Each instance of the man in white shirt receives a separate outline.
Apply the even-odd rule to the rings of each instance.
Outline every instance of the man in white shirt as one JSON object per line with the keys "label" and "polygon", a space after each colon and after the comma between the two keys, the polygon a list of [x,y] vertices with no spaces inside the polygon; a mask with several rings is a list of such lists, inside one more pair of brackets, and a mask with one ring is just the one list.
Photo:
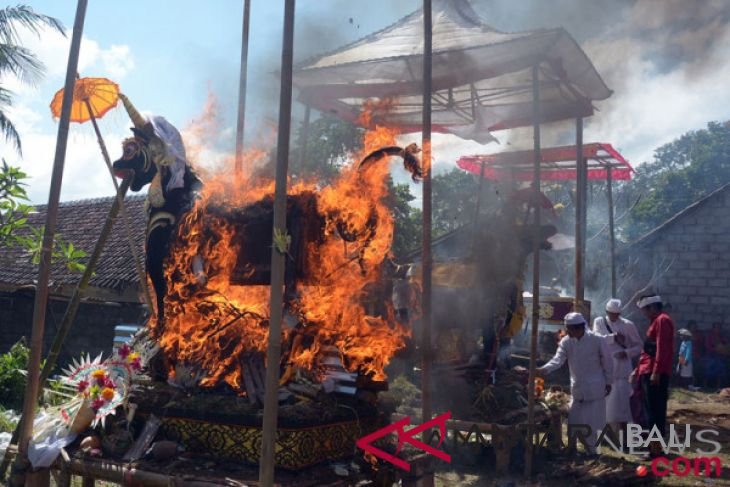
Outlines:
{"label": "man in white shirt", "polygon": [[593,333],[604,337],[610,353],[613,359],[613,380],[611,392],[606,399],[606,423],[619,425],[620,430],[625,432],[627,423],[632,422],[630,399],[632,392],[632,388],[628,378],[633,370],[632,359],[637,358],[642,350],[643,344],[636,327],[633,322],[621,317],[621,301],[617,299],[610,299],[606,305],[606,316],[595,318],[593,325]]}
{"label": "man in white shirt", "polygon": [[572,312],[565,316],[564,321],[568,335],[561,340],[554,357],[545,365],[536,370],[539,375],[548,374],[558,369],[567,361],[570,371],[572,397],[568,420],[568,425],[588,425],[591,429],[590,434],[584,439],[587,453],[592,455],[596,453],[598,434],[605,427],[606,421],[605,397],[611,392],[613,362],[604,339],[586,330],[586,321],[580,313]]}

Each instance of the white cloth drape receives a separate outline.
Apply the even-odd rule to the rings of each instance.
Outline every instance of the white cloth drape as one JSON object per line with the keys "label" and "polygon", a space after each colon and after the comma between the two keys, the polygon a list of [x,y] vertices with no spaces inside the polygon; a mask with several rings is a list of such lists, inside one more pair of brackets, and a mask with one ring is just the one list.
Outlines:
{"label": "white cloth drape", "polygon": [[[612,384],[612,391],[606,399],[606,422],[611,423],[629,423],[633,421],[630,406],[630,399],[633,390],[628,379],[633,369],[632,360],[640,355],[642,347],[642,342],[637,329],[633,322],[620,317],[615,321],[611,321],[606,317],[599,317],[594,320],[593,332],[604,338],[613,360],[614,380]],[[625,338],[624,346],[620,345],[616,339],[616,335],[621,335]]]}

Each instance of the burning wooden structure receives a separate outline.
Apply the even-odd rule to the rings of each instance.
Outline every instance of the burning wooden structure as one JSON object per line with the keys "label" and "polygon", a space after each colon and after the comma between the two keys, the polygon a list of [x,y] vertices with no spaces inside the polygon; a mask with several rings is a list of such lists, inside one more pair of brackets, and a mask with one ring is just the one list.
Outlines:
{"label": "burning wooden structure", "polygon": [[[160,427],[161,436],[180,442],[190,450],[248,463],[258,462],[266,371],[264,358],[268,336],[268,296],[271,277],[270,254],[273,245],[286,253],[284,324],[279,389],[280,421],[276,465],[293,469],[353,454],[355,441],[377,423],[376,393],[387,388],[384,369],[410,331],[397,323],[387,303],[373,312],[364,305],[369,295],[388,279],[383,266],[392,242],[393,219],[384,201],[390,169],[384,162],[389,155],[400,155],[416,180],[420,176],[415,144],[404,149],[392,146],[391,133],[387,131],[366,135],[366,158],[344,172],[340,179],[326,189],[303,183],[293,186],[287,197],[287,235],[276,235],[273,231],[273,199],[271,183],[221,175],[206,182],[200,198],[180,222],[166,262],[165,311],[149,321],[150,348],[160,347],[150,375],[167,380],[173,387],[158,383],[139,384],[136,400],[142,416],[164,413]],[[198,391],[189,401],[179,397],[179,389]]]}

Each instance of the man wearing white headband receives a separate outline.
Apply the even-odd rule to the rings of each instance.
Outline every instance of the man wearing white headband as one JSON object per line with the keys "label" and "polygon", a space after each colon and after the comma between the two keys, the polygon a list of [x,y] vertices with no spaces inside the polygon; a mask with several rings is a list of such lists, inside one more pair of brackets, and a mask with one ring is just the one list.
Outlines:
{"label": "man wearing white headband", "polygon": [[[663,309],[663,304],[660,296],[652,294],[640,297],[637,305],[651,322],[639,361],[637,372],[640,381],[645,409],[647,414],[650,429],[657,427],[661,435],[665,434],[667,404],[669,393],[668,389],[673,364],[675,327],[671,318]],[[661,443],[655,442],[650,447],[650,456],[654,458],[662,455]]]}
{"label": "man wearing white headband", "polygon": [[539,375],[548,374],[558,369],[567,361],[570,371],[572,396],[568,420],[570,425],[588,425],[591,429],[590,435],[585,439],[586,452],[592,455],[596,453],[596,445],[599,433],[606,425],[606,411],[605,398],[610,393],[613,380],[613,362],[604,339],[586,329],[586,321],[580,313],[572,312],[565,316],[564,321],[568,335],[561,340],[554,357],[546,364],[537,370]]}
{"label": "man wearing white headband", "polygon": [[610,353],[613,359],[613,381],[611,393],[606,399],[606,422],[612,424],[617,424],[624,432],[628,423],[632,422],[630,399],[633,390],[628,379],[633,369],[632,360],[640,355],[642,347],[642,341],[634,323],[620,316],[622,302],[617,299],[610,299],[605,306],[606,316],[595,318],[593,326],[593,332],[605,338]]}

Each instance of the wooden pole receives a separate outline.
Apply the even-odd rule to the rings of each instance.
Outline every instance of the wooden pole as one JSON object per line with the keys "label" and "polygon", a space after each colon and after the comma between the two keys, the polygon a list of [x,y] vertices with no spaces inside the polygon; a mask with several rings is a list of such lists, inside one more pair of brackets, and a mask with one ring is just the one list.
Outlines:
{"label": "wooden pole", "polygon": [[[432,185],[431,162],[431,115],[432,105],[431,101],[432,83],[432,4],[431,0],[423,0],[424,49],[423,54],[423,88],[422,99],[423,103],[422,118],[423,177],[422,246],[422,344],[422,422],[429,421],[432,417],[430,376],[431,372],[432,346],[431,342],[432,298],[432,259],[431,248],[432,226]],[[430,431],[423,431],[423,442],[428,441]]]}
{"label": "wooden pole", "polygon": [[533,187],[534,206],[535,210],[533,230],[533,265],[532,306],[530,356],[528,387],[528,430],[526,450],[525,476],[529,478],[532,474],[534,451],[535,385],[535,374],[537,355],[538,329],[540,301],[540,258],[541,228],[540,182],[541,162],[539,69],[539,68],[536,64],[532,69],[533,115],[533,140],[534,144]]}
{"label": "wooden pole", "polygon": [[[423,152],[422,163],[423,167],[422,222],[422,361],[421,382],[422,404],[422,422],[429,421],[432,417],[431,390],[431,364],[433,356],[431,338],[432,316],[432,155],[431,135],[432,127],[432,0],[423,0],[423,18],[424,40],[423,56],[422,129],[422,146]],[[434,476],[430,468],[422,477],[418,484],[421,487],[432,487],[434,483]],[[421,439],[425,443],[429,443],[431,430],[423,430]]]}
{"label": "wooden pole", "polygon": [[25,471],[28,466],[27,454],[32,432],[39,387],[39,377],[46,311],[51,263],[57,219],[67,144],[71,110],[82,35],[87,4],[87,0],[78,0],[70,49],[60,118],[51,181],[44,234],[41,251],[38,277],[34,303],[27,387],[25,393],[22,413],[23,423],[19,438],[19,454],[15,463],[18,475],[15,480],[21,484],[25,482]]}
{"label": "wooden pole", "polygon": [[[576,121],[576,178],[575,241],[575,285],[574,310],[583,313],[584,291],[585,239],[585,228],[583,215],[585,210],[586,200],[586,170],[585,166],[586,162],[583,156],[583,120],[580,116]],[[590,317],[585,317],[587,321]]]}
{"label": "wooden pole", "polygon": [[299,162],[299,166],[298,170],[301,171],[306,161],[308,144],[309,134],[309,129],[311,114],[311,108],[309,105],[305,105],[305,109],[304,120],[302,130],[302,144],[300,149]]}
{"label": "wooden pole", "polygon": [[240,176],[243,164],[243,149],[245,122],[245,114],[247,83],[247,65],[249,37],[250,9],[250,0],[244,0],[242,35],[241,57],[240,64],[239,91],[238,116],[237,121],[236,144],[235,173]]}
{"label": "wooden pole", "polygon": [[275,451],[278,405],[278,386],[280,373],[281,329],[283,306],[284,274],[286,249],[277,248],[276,235],[286,235],[287,176],[290,138],[293,66],[293,52],[295,0],[286,0],[285,5],[281,66],[280,103],[274,202],[273,233],[276,243],[272,246],[271,269],[270,315],[262,439],[259,480],[264,487],[273,486],[275,466]]}
{"label": "wooden pole", "polygon": [[84,272],[76,286],[70,299],[58,330],[50,349],[40,376],[40,384],[42,388],[54,368],[62,346],[72,326],[78,310],[81,299],[95,270],[106,243],[122,205],[122,201],[131,183],[131,178],[125,178],[117,191],[118,197],[114,199],[98,239],[86,265]]}
{"label": "wooden pole", "polygon": [[[74,321],[80,303],[80,299],[92,276],[118,213],[122,201],[116,198],[112,205],[95,247],[90,256],[85,269],[70,299],[60,325],[51,346],[40,374],[37,400],[41,399],[44,385],[54,368],[62,347]],[[123,199],[131,183],[131,178],[123,180],[122,185],[118,188],[117,193]],[[0,471],[0,479],[4,476],[10,457],[9,453],[10,449],[6,449]],[[10,444],[16,444],[22,427],[22,417],[12,435]]]}
{"label": "wooden pole", "polygon": [[120,210],[127,237],[128,243],[142,291],[144,299],[151,315],[155,315],[155,310],[146,280],[146,277],[132,232],[129,217],[123,201],[126,193],[122,194],[120,191],[120,187],[115,176],[110,158],[105,143],[103,139],[90,103],[87,98],[85,102],[89,111],[91,121],[106,165],[113,183],[118,201],[118,209]]}
{"label": "wooden pole", "polygon": [[615,247],[614,208],[612,186],[612,167],[610,163],[607,166],[607,188],[609,220],[609,238],[610,254],[611,276],[611,297],[615,299],[617,292],[616,260],[615,257]]}
{"label": "wooden pole", "polygon": [[478,191],[475,211],[474,222],[475,227],[478,222],[481,204],[483,188],[485,169],[485,161],[482,161],[481,164],[479,179]]}

